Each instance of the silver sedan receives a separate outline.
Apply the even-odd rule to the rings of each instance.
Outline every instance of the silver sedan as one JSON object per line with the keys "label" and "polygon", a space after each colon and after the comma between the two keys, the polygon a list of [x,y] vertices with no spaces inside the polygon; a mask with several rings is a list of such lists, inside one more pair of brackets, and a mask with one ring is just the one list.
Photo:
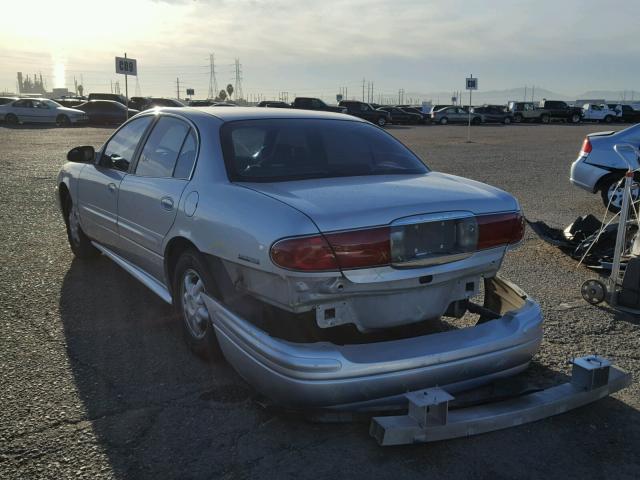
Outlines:
{"label": "silver sedan", "polygon": [[[213,358],[222,354],[248,382],[281,405],[346,408],[387,404],[409,391],[438,385],[454,392],[524,370],[539,347],[542,336],[542,317],[539,305],[497,273],[507,250],[523,238],[524,225],[518,202],[508,193],[481,183],[433,171],[389,133],[363,120],[342,114],[285,109],[190,107],[143,112],[127,122],[97,151],[89,146],[72,148],[57,180],[57,193],[73,253],[82,259],[103,253],[176,309],[188,344],[196,353]],[[454,328],[442,319],[467,315],[476,323],[468,328]],[[484,304],[475,302],[483,294]]]}
{"label": "silver sedan", "polygon": [[67,108],[52,100],[36,98],[20,98],[0,106],[0,118],[7,124],[12,125],[16,125],[20,123],[43,123],[56,124],[60,126],[68,126],[72,124],[83,123],[88,121],[88,117],[83,111],[71,108]]}

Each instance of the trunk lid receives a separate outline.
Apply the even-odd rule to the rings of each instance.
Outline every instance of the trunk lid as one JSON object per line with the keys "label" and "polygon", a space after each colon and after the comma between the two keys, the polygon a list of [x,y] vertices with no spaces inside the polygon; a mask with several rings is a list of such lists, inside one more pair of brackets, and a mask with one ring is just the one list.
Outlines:
{"label": "trunk lid", "polygon": [[467,211],[477,215],[518,210],[519,206],[514,197],[499,189],[469,179],[436,172],[420,175],[393,175],[329,178],[269,183],[240,183],[244,186],[280,201],[302,212],[312,219],[322,232],[345,230],[389,224],[400,218],[415,215],[454,211]]}

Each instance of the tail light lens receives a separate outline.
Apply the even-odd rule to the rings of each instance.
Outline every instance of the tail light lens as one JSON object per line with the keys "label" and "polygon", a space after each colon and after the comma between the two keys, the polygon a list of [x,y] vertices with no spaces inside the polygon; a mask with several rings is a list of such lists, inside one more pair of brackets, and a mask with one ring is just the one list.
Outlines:
{"label": "tail light lens", "polygon": [[519,212],[513,213],[497,214],[480,216],[476,217],[478,225],[478,239],[477,250],[482,250],[498,246],[518,243],[524,237],[525,225],[524,217]]}
{"label": "tail light lens", "polygon": [[588,137],[586,137],[583,142],[580,154],[582,155],[589,154],[592,150],[592,146],[590,141]]}
{"label": "tail light lens", "polygon": [[321,271],[381,266],[390,264],[390,235],[388,227],[333,233],[322,235],[284,239],[275,243],[271,249],[271,258],[278,266],[289,269],[307,271]]}
{"label": "tail light lens", "polygon": [[[431,231],[439,238],[428,239],[427,243],[419,248],[428,247],[424,252],[420,252],[416,242],[420,238],[427,239],[423,233],[429,233],[428,221],[408,237],[410,230],[399,230],[394,227],[383,227],[300,237],[287,238],[274,243],[271,248],[271,259],[278,266],[287,269],[301,271],[328,271],[395,265],[408,267],[429,264],[445,263],[471,255],[473,251],[518,243],[524,236],[524,217],[518,212],[511,213],[487,215],[456,220],[449,226]],[[428,256],[435,257],[427,262],[407,257],[409,250],[424,257]],[[439,237],[445,232],[446,242]],[[436,256],[442,256],[442,262],[437,261]],[[439,245],[433,247],[429,244],[434,242]]]}

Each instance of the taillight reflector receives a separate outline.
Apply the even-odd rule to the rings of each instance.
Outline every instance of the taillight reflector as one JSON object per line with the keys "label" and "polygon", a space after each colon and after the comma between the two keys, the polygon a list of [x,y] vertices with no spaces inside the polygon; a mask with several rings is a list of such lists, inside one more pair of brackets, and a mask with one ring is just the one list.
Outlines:
{"label": "taillight reflector", "polygon": [[586,137],[583,142],[581,149],[581,154],[587,154],[591,152],[592,150],[592,145],[588,137]]}
{"label": "taillight reflector", "polygon": [[524,237],[525,225],[524,217],[518,212],[510,213],[486,215],[477,217],[478,229],[478,239],[477,250],[481,250],[503,245],[518,243]]}

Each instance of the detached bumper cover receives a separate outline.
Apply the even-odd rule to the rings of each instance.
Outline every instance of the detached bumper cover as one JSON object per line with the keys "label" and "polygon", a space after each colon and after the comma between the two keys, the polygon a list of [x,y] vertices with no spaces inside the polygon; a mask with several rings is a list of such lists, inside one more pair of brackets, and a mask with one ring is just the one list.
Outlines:
{"label": "detached bumper cover", "polygon": [[445,387],[451,393],[477,386],[497,378],[512,375],[525,369],[538,349],[542,338],[542,315],[539,305],[530,299],[514,285],[503,279],[496,278],[487,280],[485,306],[503,315],[499,318],[473,327],[399,340],[355,345],[337,345],[325,342],[301,344],[274,338],[229,310],[219,302],[209,297],[204,297],[221,347],[226,358],[242,377],[262,393],[281,405],[295,407],[318,407],[353,408],[375,406],[402,401],[406,392],[437,386]]}

